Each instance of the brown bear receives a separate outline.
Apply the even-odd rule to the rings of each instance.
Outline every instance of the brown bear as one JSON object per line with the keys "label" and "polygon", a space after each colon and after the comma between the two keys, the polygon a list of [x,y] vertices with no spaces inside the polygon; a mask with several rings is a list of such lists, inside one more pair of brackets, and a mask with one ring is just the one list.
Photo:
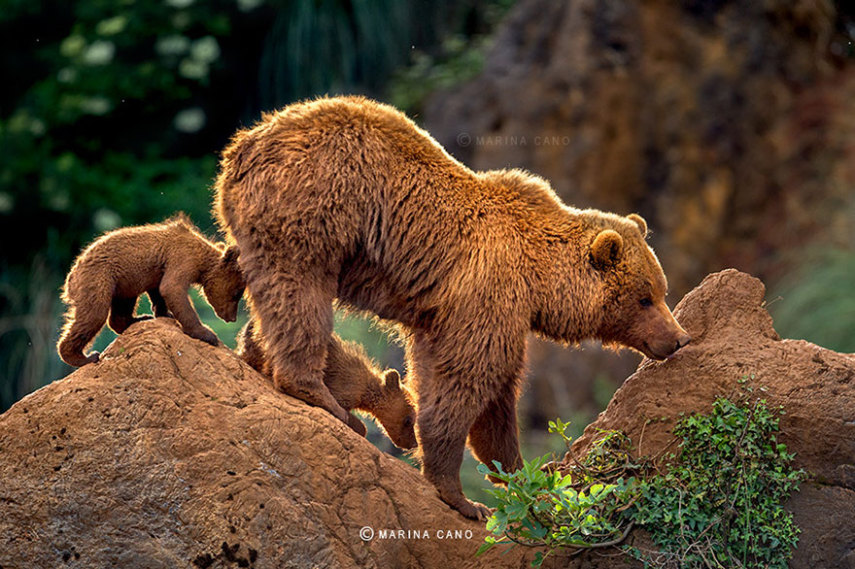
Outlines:
{"label": "brown bear", "polygon": [[[368,413],[376,418],[394,444],[402,449],[412,449],[418,446],[414,429],[416,413],[413,403],[414,399],[405,386],[401,386],[398,371],[391,369],[381,372],[374,366],[361,346],[352,342],[344,342],[337,334],[332,334],[328,349],[323,381],[337,402],[348,412],[355,409]],[[262,375],[270,377],[270,367],[251,319],[238,334],[236,351],[241,358]],[[358,418],[351,416],[350,426],[364,437],[366,433],[364,425]]]}
{"label": "brown bear", "polygon": [[454,159],[426,133],[395,108],[359,97],[335,97],[294,104],[266,116],[254,127],[238,132],[224,151],[216,186],[215,211],[222,228],[240,247],[252,311],[260,325],[276,385],[286,392],[323,407],[345,422],[347,414],[322,381],[333,322],[333,300],[398,323],[406,338],[408,383],[417,394],[417,429],[424,475],[435,485],[441,498],[469,518],[482,518],[490,510],[467,500],[462,492],[459,471],[467,438],[474,455],[485,464],[498,459],[508,471],[520,467],[516,409],[529,331],[571,345],[589,337],[635,349],[652,358],[665,359],[690,340],[665,303],[667,284],[661,266],[645,239],[647,228],[642,218],[566,207],[542,178],[517,170],[473,172]]}
{"label": "brown bear", "polygon": [[77,257],[66,279],[61,298],[68,306],[65,325],[58,343],[59,356],[69,365],[79,366],[98,361],[100,353],[94,352],[86,356],[83,352],[109,319],[109,326],[119,335],[132,324],[151,317],[135,315],[139,294],[148,293],[156,317],[173,315],[188,335],[214,345],[219,344],[216,334],[201,322],[187,294],[188,288],[193,284],[201,284],[205,296],[219,317],[227,321],[235,321],[239,302],[245,289],[245,280],[238,264],[238,249],[234,246],[226,248],[224,244],[215,244],[206,239],[185,215],[179,215],[160,223],[119,229],[107,233],[96,240]]}

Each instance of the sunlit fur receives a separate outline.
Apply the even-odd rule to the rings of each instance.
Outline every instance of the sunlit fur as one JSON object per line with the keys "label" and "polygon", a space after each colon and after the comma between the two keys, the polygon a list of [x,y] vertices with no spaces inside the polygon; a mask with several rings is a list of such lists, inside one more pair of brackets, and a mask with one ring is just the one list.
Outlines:
{"label": "sunlit fur", "polygon": [[98,361],[99,355],[96,351],[86,356],[83,352],[109,319],[109,326],[117,333],[121,333],[133,323],[151,317],[135,315],[138,297],[145,292],[149,295],[155,316],[174,316],[188,335],[215,345],[219,342],[216,335],[200,321],[186,292],[192,284],[200,284],[207,299],[219,317],[227,321],[234,321],[245,284],[238,262],[238,249],[210,242],[182,214],[162,223],[119,229],[105,234],[90,245],[76,259],[66,279],[61,298],[68,306],[63,331],[58,343],[58,353],[68,365],[79,366]]}
{"label": "sunlit fur", "polygon": [[[416,447],[415,425],[416,413],[413,396],[405,386],[401,385],[398,372],[392,369],[381,372],[370,360],[361,346],[352,342],[345,342],[334,333],[330,338],[323,381],[337,402],[348,412],[355,409],[368,413],[378,420],[393,443],[401,449],[412,449]],[[251,320],[238,334],[236,353],[252,367],[264,375],[270,377],[270,366]],[[361,434],[365,434],[364,426],[355,416],[350,424]]]}
{"label": "sunlit fur", "polygon": [[[515,412],[529,331],[566,343],[594,337],[646,350],[645,344],[677,347],[685,333],[662,313],[638,312],[638,294],[649,286],[658,304],[664,295],[664,275],[648,247],[637,219],[563,206],[546,181],[520,170],[473,172],[452,158],[425,132],[392,107],[354,96],[297,103],[267,116],[254,127],[238,132],[224,152],[216,185],[215,213],[225,233],[241,247],[241,264],[247,276],[251,310],[260,327],[275,384],[284,391],[326,409],[345,422],[348,415],[321,381],[332,328],[332,300],[398,323],[407,338],[407,384],[417,393],[417,428],[424,474],[446,502],[468,517],[483,517],[487,509],[464,498],[458,478],[465,441],[481,462],[500,461],[509,471],[521,465]],[[596,238],[608,232],[593,249]]]}

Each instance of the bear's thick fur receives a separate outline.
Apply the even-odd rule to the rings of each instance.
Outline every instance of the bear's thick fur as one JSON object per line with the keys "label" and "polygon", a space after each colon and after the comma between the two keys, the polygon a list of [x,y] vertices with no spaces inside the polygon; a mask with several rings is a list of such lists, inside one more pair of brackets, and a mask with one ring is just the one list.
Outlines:
{"label": "bear's thick fur", "polygon": [[245,288],[245,281],[237,261],[238,249],[234,246],[226,248],[224,244],[215,244],[206,239],[184,215],[179,215],[160,223],[119,229],[106,233],[91,244],[77,257],[66,279],[61,298],[68,306],[63,330],[57,346],[59,355],[67,364],[78,367],[99,360],[98,351],[85,356],[83,352],[109,319],[109,326],[119,335],[133,323],[151,317],[135,315],[138,298],[143,292],[149,295],[155,316],[174,316],[188,335],[215,345],[219,342],[213,331],[200,322],[186,291],[193,284],[200,284],[207,299],[219,317],[227,321],[235,321],[239,302]]}
{"label": "bear's thick fur", "polygon": [[[352,342],[345,342],[336,334],[332,334],[328,349],[323,381],[337,402],[348,412],[354,409],[366,412],[376,418],[394,444],[403,450],[416,448],[415,424],[416,414],[413,397],[406,388],[400,384],[400,375],[392,368],[382,373],[370,360],[362,347]],[[238,334],[236,353],[263,376],[271,377],[270,367],[251,319]],[[349,424],[363,437],[366,433],[364,424],[354,416]]]}
{"label": "bear's thick fur", "polygon": [[285,392],[327,409],[346,423],[347,414],[322,381],[333,322],[332,300],[399,323],[406,338],[408,383],[417,394],[417,428],[424,474],[436,487],[442,499],[468,517],[483,517],[489,510],[464,498],[458,478],[465,442],[483,463],[499,460],[508,471],[521,466],[515,408],[524,366],[526,338],[530,331],[566,344],[594,337],[608,344],[630,346],[653,358],[664,359],[690,340],[665,303],[666,279],[656,257],[645,241],[646,225],[641,218],[571,208],[561,203],[545,180],[518,170],[473,172],[452,158],[425,132],[394,108],[359,97],[340,97],[295,104],[267,116],[253,128],[238,132],[225,150],[217,182],[215,210],[224,232],[239,245],[253,314],[258,322],[275,384]]}

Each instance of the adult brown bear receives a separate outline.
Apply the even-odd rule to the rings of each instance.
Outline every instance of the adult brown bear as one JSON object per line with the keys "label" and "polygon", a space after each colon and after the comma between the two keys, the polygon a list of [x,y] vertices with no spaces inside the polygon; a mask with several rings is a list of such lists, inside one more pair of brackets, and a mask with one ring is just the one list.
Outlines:
{"label": "adult brown bear", "polygon": [[590,338],[632,347],[653,358],[666,358],[690,340],[664,302],[667,285],[662,269],[645,241],[646,225],[639,216],[626,217],[564,206],[544,180],[520,170],[473,172],[452,158],[425,132],[394,108],[356,96],[297,103],[267,116],[253,128],[238,132],[225,150],[216,186],[216,214],[225,232],[239,245],[254,317],[258,320],[276,385],[285,392],[326,409],[347,423],[347,412],[336,402],[322,380],[333,320],[333,300],[399,323],[407,339],[408,382],[417,394],[417,428],[424,474],[436,487],[442,499],[468,517],[482,518],[489,510],[464,498],[458,473],[466,440],[480,461],[498,460],[510,471],[521,465],[515,412],[529,331],[567,344]]}

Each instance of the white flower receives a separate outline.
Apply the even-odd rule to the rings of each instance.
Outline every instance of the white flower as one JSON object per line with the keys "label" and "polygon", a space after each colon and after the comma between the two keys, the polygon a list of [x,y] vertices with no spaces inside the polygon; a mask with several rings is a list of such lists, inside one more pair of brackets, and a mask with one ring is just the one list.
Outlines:
{"label": "white flower", "polygon": [[105,65],[111,62],[114,56],[115,50],[115,46],[112,41],[101,40],[97,40],[87,47],[83,54],[83,62],[89,65]]}
{"label": "white flower", "polygon": [[195,41],[191,49],[191,55],[195,60],[206,63],[210,63],[216,60],[220,54],[220,49],[217,40],[212,36],[206,36]]}
{"label": "white flower", "polygon": [[181,35],[170,35],[168,36],[163,36],[158,38],[155,45],[155,49],[158,54],[162,56],[176,56],[185,54],[190,49],[190,39]]}
{"label": "white flower", "polygon": [[175,115],[173,122],[174,127],[180,132],[189,133],[197,132],[203,128],[206,122],[206,116],[204,110],[198,107],[193,107],[181,111]]}

